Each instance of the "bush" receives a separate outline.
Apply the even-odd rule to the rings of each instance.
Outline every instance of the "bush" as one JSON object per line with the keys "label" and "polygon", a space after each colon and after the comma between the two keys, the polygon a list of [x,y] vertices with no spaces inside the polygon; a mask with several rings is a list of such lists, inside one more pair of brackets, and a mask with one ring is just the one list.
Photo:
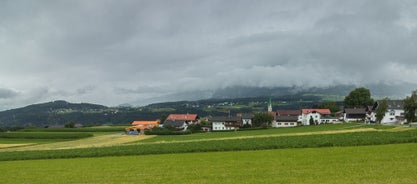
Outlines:
{"label": "bush", "polygon": [[77,139],[91,137],[94,135],[90,133],[78,132],[70,132],[72,133],[66,132],[17,132],[9,132],[7,133],[0,133],[0,138],[5,138],[14,139],[12,138],[19,139]]}

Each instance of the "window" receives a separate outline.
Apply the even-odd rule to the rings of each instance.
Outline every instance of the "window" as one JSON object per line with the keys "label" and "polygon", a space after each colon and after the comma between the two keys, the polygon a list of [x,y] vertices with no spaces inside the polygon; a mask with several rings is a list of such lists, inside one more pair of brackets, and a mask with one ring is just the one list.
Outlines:
{"label": "window", "polygon": [[285,125],[288,125],[288,123],[285,123]]}
{"label": "window", "polygon": [[394,116],[395,115],[395,111],[393,110],[392,109],[389,113],[389,115]]}
{"label": "window", "polygon": [[278,123],[278,125],[281,125],[281,123]]}

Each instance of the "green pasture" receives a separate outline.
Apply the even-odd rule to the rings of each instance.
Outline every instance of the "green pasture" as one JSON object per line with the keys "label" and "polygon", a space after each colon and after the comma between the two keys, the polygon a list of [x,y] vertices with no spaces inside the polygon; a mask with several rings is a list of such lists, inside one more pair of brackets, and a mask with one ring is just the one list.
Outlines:
{"label": "green pasture", "polygon": [[0,165],[0,183],[210,183],[332,183],[395,183],[414,184],[417,180],[417,144],[411,144],[399,144],[372,146],[317,148],[287,149],[252,151],[220,152],[173,154],[134,156],[44,160],[14,161],[3,161]]}
{"label": "green pasture", "polygon": [[0,160],[4,161],[11,160],[53,159],[62,158],[96,157],[111,156],[143,155],[160,154],[181,153],[204,152],[235,151],[276,149],[297,148],[335,147],[348,146],[376,145],[404,143],[417,143],[417,129],[412,128],[405,131],[378,131],[322,134],[287,136],[263,137],[251,137],[228,139],[190,141],[146,143],[126,145],[111,146],[105,147],[95,147],[70,149],[48,150],[19,151],[19,155],[12,151],[7,151],[0,152]]}

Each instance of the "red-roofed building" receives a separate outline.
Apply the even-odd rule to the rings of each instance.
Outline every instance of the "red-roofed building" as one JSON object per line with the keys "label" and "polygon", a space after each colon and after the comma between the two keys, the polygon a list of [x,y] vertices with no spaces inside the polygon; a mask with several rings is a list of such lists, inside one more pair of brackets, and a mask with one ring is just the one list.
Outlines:
{"label": "red-roofed building", "polygon": [[188,126],[189,125],[198,123],[199,119],[198,115],[196,114],[170,114],[167,118],[164,123],[164,126],[170,126],[174,127],[178,130],[186,130]]}
{"label": "red-roofed building", "polygon": [[178,120],[185,121],[195,123],[197,122],[199,118],[197,114],[171,114],[165,119],[168,120],[175,120],[173,121]]}
{"label": "red-roofed building", "polygon": [[[303,125],[315,125],[329,123],[334,123],[338,121],[338,119],[334,117],[331,117],[331,111],[328,109],[302,109],[301,112],[302,112],[301,117],[301,121]],[[314,124],[309,123],[311,122],[314,123]]]}
{"label": "red-roofed building", "polygon": [[159,120],[155,121],[134,121],[130,124],[133,125],[125,129],[128,134],[143,134],[144,132],[144,130],[148,130],[153,128],[154,127],[158,127],[159,123]]}
{"label": "red-roofed building", "polygon": [[328,109],[302,109],[302,114],[315,113],[325,114],[330,115],[331,113],[332,112]]}

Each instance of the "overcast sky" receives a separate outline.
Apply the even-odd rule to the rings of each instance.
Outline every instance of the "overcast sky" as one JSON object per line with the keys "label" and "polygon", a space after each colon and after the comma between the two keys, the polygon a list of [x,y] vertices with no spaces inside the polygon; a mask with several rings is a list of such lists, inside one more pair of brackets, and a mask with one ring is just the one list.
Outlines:
{"label": "overcast sky", "polygon": [[417,0],[339,0],[306,0],[302,1],[286,0],[255,1],[251,0],[146,0],[41,0],[37,1],[15,0],[0,0],[0,110],[24,106],[29,104],[61,99],[73,102],[87,102],[113,106],[125,103],[138,102],[183,92],[198,90],[213,90],[233,86],[249,86],[272,87],[284,86],[323,87],[339,84],[406,83],[417,84]]}

